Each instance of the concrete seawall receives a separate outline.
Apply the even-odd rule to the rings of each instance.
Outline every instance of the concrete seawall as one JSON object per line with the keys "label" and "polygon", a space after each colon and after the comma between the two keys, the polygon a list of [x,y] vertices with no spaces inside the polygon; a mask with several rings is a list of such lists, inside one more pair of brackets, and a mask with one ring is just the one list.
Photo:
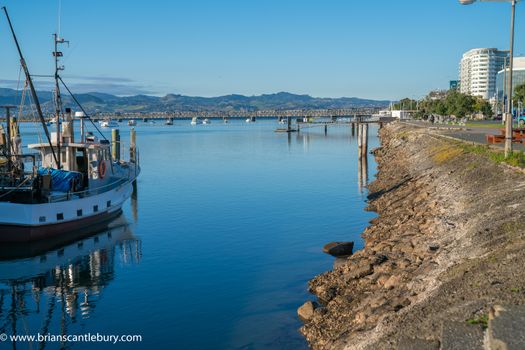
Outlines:
{"label": "concrete seawall", "polygon": [[455,343],[453,330],[459,329],[472,334],[471,347],[476,348],[480,343],[490,312],[494,305],[525,305],[525,182],[525,176],[522,171],[496,163],[486,157],[466,150],[461,144],[437,136],[425,129],[393,122],[381,130],[382,147],[375,152],[378,162],[378,179],[370,184],[369,208],[379,215],[363,233],[366,243],[365,248],[357,252],[332,271],[319,275],[309,282],[309,289],[317,298],[316,302],[306,304],[302,311],[304,326],[300,329],[313,349],[439,349]]}

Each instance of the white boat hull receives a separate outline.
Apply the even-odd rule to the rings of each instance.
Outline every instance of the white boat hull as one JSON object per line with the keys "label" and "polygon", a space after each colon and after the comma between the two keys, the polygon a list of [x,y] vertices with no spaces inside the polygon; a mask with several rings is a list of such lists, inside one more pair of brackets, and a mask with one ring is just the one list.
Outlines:
{"label": "white boat hull", "polygon": [[5,202],[0,202],[0,242],[27,242],[59,235],[66,235],[70,231],[101,229],[112,219],[120,215],[123,203],[131,196],[133,189],[132,181],[129,181],[113,189],[99,194],[81,198],[74,198],[63,201],[30,205]]}

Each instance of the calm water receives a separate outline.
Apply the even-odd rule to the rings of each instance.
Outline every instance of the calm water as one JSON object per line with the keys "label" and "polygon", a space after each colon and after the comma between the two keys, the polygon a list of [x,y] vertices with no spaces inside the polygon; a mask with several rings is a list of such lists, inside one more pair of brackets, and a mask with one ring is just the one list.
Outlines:
{"label": "calm water", "polygon": [[[57,343],[33,344],[33,348],[58,349],[118,348],[217,349],[306,349],[307,345],[297,330],[301,325],[296,316],[296,308],[311,297],[307,291],[307,280],[331,267],[334,260],[320,251],[324,243],[337,240],[355,240],[359,249],[363,244],[359,235],[374,214],[363,212],[367,192],[359,189],[356,139],[352,137],[348,126],[330,127],[326,136],[322,128],[303,129],[299,134],[277,134],[272,131],[277,127],[276,121],[260,121],[251,124],[235,120],[225,125],[215,120],[211,125],[190,126],[188,121],[176,121],[174,126],[140,124],[136,127],[142,170],[135,199],[126,203],[123,216],[113,223],[112,229],[53,250],[33,245],[26,247],[38,253],[36,258],[0,262],[0,333],[13,334],[141,334],[143,342],[112,345],[104,343]],[[30,349],[30,344],[3,342],[0,348]],[[376,129],[371,128],[370,148],[377,146]],[[22,129],[35,139],[35,129],[25,124]],[[122,126],[122,140],[127,144],[129,127]],[[369,175],[375,173],[375,162],[369,157]]]}

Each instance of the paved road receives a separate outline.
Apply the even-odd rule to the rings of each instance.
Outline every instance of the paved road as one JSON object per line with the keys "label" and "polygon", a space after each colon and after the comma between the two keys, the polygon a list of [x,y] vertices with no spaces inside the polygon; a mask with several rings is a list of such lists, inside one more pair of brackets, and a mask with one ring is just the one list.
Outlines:
{"label": "paved road", "polygon": [[[423,127],[434,128],[441,131],[442,134],[462,140],[474,142],[482,144],[487,144],[486,139],[486,134],[500,134],[500,130],[504,126],[499,122],[483,122],[484,125],[489,124],[494,124],[494,127],[476,127],[475,125],[463,126],[431,124],[427,122],[415,121],[411,121],[408,123]],[[514,143],[514,150],[525,150],[525,144]],[[501,143],[502,144],[495,144],[492,146],[503,148],[505,144]]]}

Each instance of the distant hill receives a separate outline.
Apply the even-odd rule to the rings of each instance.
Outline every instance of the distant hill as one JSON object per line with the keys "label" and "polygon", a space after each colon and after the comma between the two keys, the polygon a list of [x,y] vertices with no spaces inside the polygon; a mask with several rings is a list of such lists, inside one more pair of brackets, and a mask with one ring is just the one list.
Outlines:
{"label": "distant hill", "polygon": [[[387,107],[390,101],[384,101],[354,98],[318,98],[307,95],[298,95],[285,92],[255,96],[231,95],[216,97],[198,97],[169,94],[163,97],[145,95],[127,96],[117,96],[109,94],[93,92],[75,95],[86,110],[91,113],[96,112],[161,112],[194,111],[230,112],[235,111],[253,111],[269,109],[281,110],[304,109],[333,109],[371,107]],[[12,104],[17,105],[19,101],[19,93],[14,89],[0,88],[0,104]],[[52,110],[53,93],[41,90],[38,94],[44,109]],[[63,94],[64,105],[76,109],[70,96]]]}

